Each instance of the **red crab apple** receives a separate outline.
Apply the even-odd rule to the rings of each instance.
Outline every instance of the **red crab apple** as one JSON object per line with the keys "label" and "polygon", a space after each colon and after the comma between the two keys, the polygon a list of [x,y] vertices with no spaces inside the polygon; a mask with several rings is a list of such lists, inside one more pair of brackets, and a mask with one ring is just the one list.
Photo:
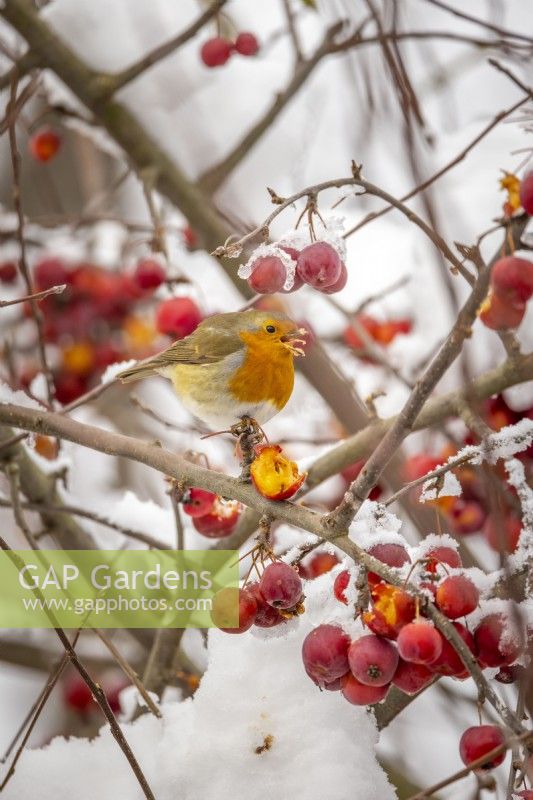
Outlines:
{"label": "red crab apple", "polygon": [[457,568],[462,566],[461,558],[457,550],[451,546],[439,545],[428,550],[424,557],[426,561],[425,566],[426,571],[432,573],[436,573],[440,564],[444,564],[453,568]]}
{"label": "red crab apple", "polygon": [[525,175],[520,184],[520,202],[525,212],[529,215],[533,215],[533,171],[530,171]]}
{"label": "red crab apple", "polygon": [[518,656],[520,649],[509,628],[509,622],[502,613],[493,613],[483,617],[474,631],[474,638],[478,653],[478,658],[481,664],[488,667],[498,667],[512,664]]}
{"label": "red crab apple", "polygon": [[415,694],[429,684],[434,678],[434,674],[431,669],[422,664],[417,664],[405,661],[399,657],[397,669],[392,679],[393,684],[406,694],[411,695]]}
{"label": "red crab apple", "polygon": [[[444,675],[458,677],[466,677],[468,672],[459,655],[451,643],[443,637],[442,640],[443,647],[440,655],[431,665],[431,670],[439,674]],[[472,635],[465,626],[456,622],[452,625],[474,656],[477,649]]]}
{"label": "red crab apple", "polygon": [[0,263],[0,282],[4,284],[11,284],[16,280],[18,271],[16,262],[9,262]]}
{"label": "red crab apple", "polygon": [[338,558],[335,554],[327,552],[319,552],[312,556],[303,567],[303,574],[300,570],[301,577],[310,580],[325,574],[335,567],[339,562]]}
{"label": "red crab apple", "polygon": [[503,551],[509,553],[514,552],[517,547],[522,528],[522,523],[520,518],[513,515],[508,515],[504,520],[500,520],[500,525],[496,519],[492,517],[488,517],[483,528],[483,533],[487,541],[491,548],[498,552]]}
{"label": "red crab apple", "polygon": [[407,624],[412,622],[416,613],[416,605],[414,597],[402,589],[382,581],[373,587],[371,593],[372,604],[370,610],[363,613],[363,621],[372,632],[390,639],[396,639],[402,628]]}
{"label": "red crab apple", "polygon": [[333,587],[334,595],[338,601],[348,606],[348,599],[346,598],[345,591],[349,583],[350,578],[350,574],[348,570],[343,570],[336,576]]}
{"label": "red crab apple", "polygon": [[479,600],[479,593],[473,582],[466,575],[451,575],[443,580],[439,585],[436,592],[436,603],[439,609],[450,619],[457,619],[470,613],[477,607]]}
{"label": "red crab apple", "polygon": [[341,691],[345,699],[349,702],[355,705],[371,705],[382,701],[385,697],[389,688],[388,684],[381,686],[369,686],[362,683],[355,678],[351,672],[341,678]]}
{"label": "red crab apple", "polygon": [[180,339],[192,333],[202,320],[202,315],[198,307],[194,301],[187,297],[176,297],[163,301],[157,308],[155,321],[157,329],[160,333],[172,336],[175,339]]}
{"label": "red crab apple", "polygon": [[133,281],[142,291],[152,290],[160,286],[165,280],[165,271],[162,265],[157,261],[153,259],[145,259],[138,262],[133,274]]}
{"label": "red crab apple", "polygon": [[332,294],[340,292],[341,290],[345,288],[348,278],[348,274],[347,269],[344,263],[345,262],[341,262],[341,271],[339,277],[335,283],[329,286],[324,287],[320,290],[326,294]]}
{"label": "red crab apple", "polygon": [[223,538],[230,535],[238,522],[242,509],[241,505],[234,501],[225,502],[217,498],[209,512],[199,517],[193,517],[193,524],[195,528],[199,533],[208,538]]}
{"label": "red crab apple", "polygon": [[201,517],[209,513],[212,509],[217,498],[216,494],[200,488],[191,488],[187,493],[183,501],[183,509],[185,513],[192,517]]}
{"label": "red crab apple", "polygon": [[34,269],[34,279],[38,290],[45,290],[54,286],[64,284],[68,282],[68,272],[64,264],[60,259],[54,258],[46,258],[38,262]]}
{"label": "red crab apple", "polygon": [[[520,800],[533,800],[533,790],[529,789],[530,790],[526,789],[526,790],[517,791],[513,793],[513,798],[520,798]],[[532,205],[533,207],[533,203],[532,201]]]}
{"label": "red crab apple", "polygon": [[461,498],[455,498],[449,513],[449,518],[455,534],[460,535],[467,535],[479,532],[482,528],[486,518],[486,512],[480,503],[474,500],[466,501]]}
{"label": "red crab apple", "polygon": [[244,56],[253,56],[259,51],[259,44],[255,35],[250,32],[240,32],[237,37],[234,46],[235,51]]}
{"label": "red crab apple", "polygon": [[487,297],[482,304],[478,313],[480,319],[485,326],[493,330],[499,330],[514,329],[518,328],[521,323],[525,313],[526,308],[525,303],[517,304],[519,303],[512,304],[507,302],[491,289]]}
{"label": "red crab apple", "polygon": [[55,131],[47,127],[40,129],[33,134],[30,139],[28,144],[31,155],[38,161],[45,163],[52,159],[57,153],[61,144],[61,138]]}
{"label": "red crab apple", "polygon": [[397,641],[399,655],[406,661],[420,664],[431,665],[440,655],[443,647],[442,638],[439,632],[430,622],[420,619],[406,625],[400,630]]}
{"label": "red crab apple", "polygon": [[[211,617],[215,626],[224,632],[234,634],[241,633],[249,629],[254,622],[257,612],[257,603],[253,594],[248,588],[239,588],[225,587],[217,592],[212,601]],[[237,608],[238,610],[238,625],[235,627]]]}
{"label": "red crab apple", "polygon": [[505,303],[521,308],[531,297],[533,293],[533,262],[514,256],[506,256],[495,263],[491,273],[491,284],[496,295]]}
{"label": "red crab apple", "polygon": [[232,52],[232,45],[230,41],[221,37],[213,37],[205,42],[202,46],[200,52],[201,59],[206,66],[210,68],[214,68],[224,65],[230,57]]}
{"label": "red crab apple", "polygon": [[262,595],[267,603],[275,608],[288,609],[296,605],[300,599],[302,594],[302,583],[298,574],[294,568],[284,562],[278,561],[268,565],[264,571],[259,582],[259,588]]}
{"label": "red crab apple", "polygon": [[247,586],[248,590],[252,593],[256,601],[257,607],[257,611],[254,623],[257,627],[268,628],[278,625],[286,621],[286,618],[282,616],[278,610],[267,603],[261,593],[260,588],[258,583],[252,583]]}
{"label": "red crab apple", "polygon": [[[365,460],[361,459],[346,467],[342,470],[340,474],[348,484],[351,484],[358,476],[365,464]],[[383,492],[383,488],[377,483],[371,490],[368,496],[370,500],[378,500]]]}
{"label": "red crab apple", "polygon": [[[368,550],[368,554],[390,567],[394,567],[398,568],[411,561],[406,549],[403,545],[394,543],[380,543],[372,546]],[[376,573],[368,572],[368,581],[371,586],[379,582],[383,579]]]}
{"label": "red crab apple", "polygon": [[297,264],[297,272],[300,278],[306,283],[318,289],[331,286],[339,280],[342,270],[342,263],[337,252],[332,246],[325,242],[316,242],[303,248],[298,257]]}
{"label": "red crab apple", "polygon": [[[504,744],[505,740],[503,732],[499,727],[492,725],[479,725],[471,727],[464,732],[460,740],[459,746],[460,754],[463,763],[467,766],[499,746]],[[480,769],[491,769],[499,765],[504,761],[506,753],[504,751],[498,755],[494,756],[485,763],[481,764]]]}
{"label": "red crab apple", "polygon": [[275,256],[264,256],[256,259],[252,264],[252,272],[248,280],[249,287],[256,293],[261,294],[269,294],[278,292],[282,290],[286,279],[286,269],[281,259]]}
{"label": "red crab apple", "polygon": [[329,624],[323,624],[311,631],[304,640],[302,647],[302,657],[304,666],[307,673],[316,684],[321,687],[336,680],[346,674],[349,670],[348,655],[348,649],[350,645],[350,640],[346,633],[338,626]]}
{"label": "red crab apple", "polygon": [[63,693],[65,704],[71,709],[82,714],[88,712],[94,701],[91,691],[83,679],[78,674],[74,674],[67,679],[63,687]]}
{"label": "red crab apple", "polygon": [[355,678],[365,685],[374,686],[383,686],[391,682],[398,664],[398,652],[395,646],[389,641],[374,635],[366,635],[352,642],[348,651],[348,659],[351,671]]}

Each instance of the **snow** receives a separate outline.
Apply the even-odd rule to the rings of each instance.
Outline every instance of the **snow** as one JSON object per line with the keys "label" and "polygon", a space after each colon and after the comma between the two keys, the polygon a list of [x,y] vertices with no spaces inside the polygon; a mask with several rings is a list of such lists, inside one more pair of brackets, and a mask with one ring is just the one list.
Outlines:
{"label": "snow", "polygon": [[422,492],[418,501],[425,502],[443,497],[456,496],[460,496],[462,492],[460,483],[452,472],[446,472],[444,475],[430,479],[423,483]]}
{"label": "snow", "polygon": [[[263,641],[249,633],[235,637],[212,630],[209,635],[209,664],[193,699],[168,701],[162,704],[163,720],[158,720],[148,713],[135,722],[121,725],[157,800],[226,800],[247,800],[251,797],[293,798],[297,800],[323,800],[326,791],[327,800],[350,800],[355,786],[359,796],[369,800],[393,800],[396,795],[376,759],[374,749],[377,737],[373,716],[364,709],[351,706],[336,692],[322,692],[306,676],[298,654],[301,642],[312,626],[303,616],[295,628],[279,638]],[[8,800],[30,797],[34,800],[70,800],[74,786],[77,800],[128,798],[132,800],[143,797],[129,766],[106,727],[94,740],[56,738],[45,748],[25,752],[3,796]],[[328,620],[328,611],[320,612],[321,592],[319,584],[312,619]]]}

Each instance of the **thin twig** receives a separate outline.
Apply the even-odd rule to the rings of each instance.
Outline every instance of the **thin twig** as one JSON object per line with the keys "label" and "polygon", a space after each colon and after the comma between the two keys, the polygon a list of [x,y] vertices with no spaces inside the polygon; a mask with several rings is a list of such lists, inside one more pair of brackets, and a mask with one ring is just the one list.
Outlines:
{"label": "thin twig", "polygon": [[161,712],[150,696],[137,674],[126,659],[122,655],[108,635],[99,629],[93,628],[94,633],[98,636],[105,646],[109,651],[124,672],[131,680],[141,695],[152,714],[158,718],[162,717]]}
{"label": "thin twig", "polygon": [[57,295],[62,293],[66,289],[66,284],[58,285],[51,288],[22,297],[16,299],[3,301],[0,300],[0,308],[1,308],[27,302],[31,300],[39,300],[51,295]]}

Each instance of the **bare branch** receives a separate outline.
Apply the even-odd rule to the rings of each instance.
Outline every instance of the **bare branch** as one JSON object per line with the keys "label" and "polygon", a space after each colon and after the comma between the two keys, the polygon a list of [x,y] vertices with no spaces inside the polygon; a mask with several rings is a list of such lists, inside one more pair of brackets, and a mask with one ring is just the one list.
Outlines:
{"label": "bare branch", "polygon": [[66,284],[58,285],[45,290],[12,300],[0,301],[0,308],[1,308],[27,302],[31,300],[39,300],[51,295],[57,295],[62,293],[66,289]]}

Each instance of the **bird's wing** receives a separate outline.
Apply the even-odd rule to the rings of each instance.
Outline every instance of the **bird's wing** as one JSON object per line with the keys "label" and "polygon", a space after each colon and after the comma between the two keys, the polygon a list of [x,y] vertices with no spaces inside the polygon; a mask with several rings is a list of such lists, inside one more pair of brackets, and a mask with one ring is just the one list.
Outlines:
{"label": "bird's wing", "polygon": [[125,382],[140,379],[157,373],[161,370],[179,364],[203,365],[216,363],[243,347],[243,342],[237,334],[215,327],[210,327],[205,321],[193,334],[178,341],[157,355],[142,362],[118,374],[118,378]]}

